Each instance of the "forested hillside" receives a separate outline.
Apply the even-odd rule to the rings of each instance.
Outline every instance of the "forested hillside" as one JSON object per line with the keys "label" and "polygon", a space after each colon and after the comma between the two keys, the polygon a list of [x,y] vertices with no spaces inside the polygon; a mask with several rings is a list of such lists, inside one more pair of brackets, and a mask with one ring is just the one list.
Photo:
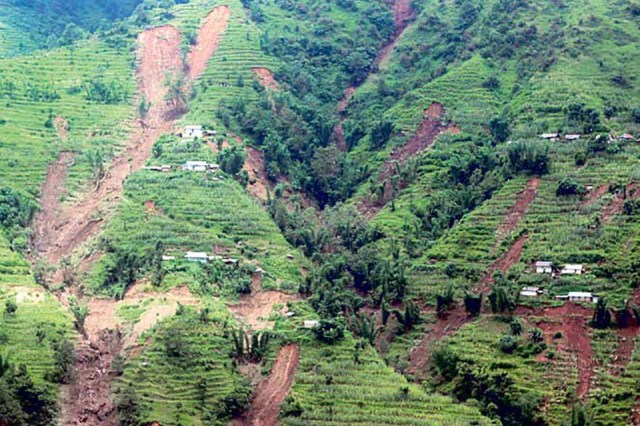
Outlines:
{"label": "forested hillside", "polygon": [[593,0],[160,0],[44,1],[0,0],[0,405],[0,425],[424,425],[640,425],[640,143],[640,2]]}

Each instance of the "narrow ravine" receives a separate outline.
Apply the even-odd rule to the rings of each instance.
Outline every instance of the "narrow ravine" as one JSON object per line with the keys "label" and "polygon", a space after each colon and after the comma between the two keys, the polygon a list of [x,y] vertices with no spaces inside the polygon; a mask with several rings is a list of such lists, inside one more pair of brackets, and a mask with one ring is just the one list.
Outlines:
{"label": "narrow ravine", "polygon": [[[391,38],[379,51],[374,63],[374,69],[377,69],[380,65],[388,60],[409,24],[414,15],[411,5],[411,0],[395,0],[393,10],[395,26],[395,31]],[[344,117],[344,113],[352,97],[360,86],[364,84],[364,80],[360,85],[349,87],[344,91],[343,97],[339,103],[337,109],[339,120],[333,130],[333,138],[336,145],[340,150],[345,151],[347,147],[346,145],[343,125]]]}

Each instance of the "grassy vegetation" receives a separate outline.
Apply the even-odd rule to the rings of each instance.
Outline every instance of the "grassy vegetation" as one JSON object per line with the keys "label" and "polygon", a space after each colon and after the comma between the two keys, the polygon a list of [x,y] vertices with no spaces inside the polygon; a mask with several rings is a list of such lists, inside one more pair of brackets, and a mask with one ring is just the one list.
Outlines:
{"label": "grassy vegetation", "polygon": [[227,327],[234,321],[224,306],[216,302],[208,304],[206,319],[193,308],[184,308],[175,316],[163,322],[140,339],[145,348],[141,355],[131,359],[125,364],[124,373],[118,381],[119,395],[132,386],[141,407],[141,414],[137,420],[143,423],[155,421],[165,424],[186,424],[193,425],[216,424],[234,414],[234,408],[246,406],[250,391],[247,381],[235,371],[230,355],[232,344]]}
{"label": "grassy vegetation", "polygon": [[455,403],[449,398],[434,394],[427,394],[419,386],[408,383],[405,378],[397,374],[381,360],[376,351],[369,347],[357,351],[354,347],[356,340],[351,335],[347,335],[344,340],[332,346],[322,345],[312,339],[303,341],[301,345],[301,361],[288,405],[300,404],[303,411],[300,416],[291,416],[283,418],[283,425],[298,425],[350,424],[356,422],[362,424],[381,425],[385,424],[427,425],[446,424],[461,425],[474,423],[481,424],[491,424],[475,408]]}
{"label": "grassy vegetation", "polygon": [[[131,176],[126,185],[124,198],[119,208],[119,212],[102,235],[101,239],[106,250],[130,253],[142,257],[154,247],[157,241],[162,241],[165,253],[180,258],[188,251],[204,251],[211,255],[218,254],[239,259],[258,265],[266,271],[263,287],[296,290],[302,277],[298,268],[305,263],[300,253],[289,246],[273,222],[259,204],[246,193],[239,184],[223,173],[207,174],[180,170],[180,166],[188,160],[216,161],[216,157],[208,146],[201,142],[183,142],[176,139],[167,138],[156,146],[162,147],[162,154],[150,163],[172,165],[174,170],[170,173],[161,173],[143,170]],[[164,265],[168,272],[164,282],[171,285],[187,285],[197,292],[207,292],[197,284],[202,281],[202,268],[186,264],[184,269],[178,266],[180,259],[173,267],[170,260]],[[95,289],[104,281],[105,268],[112,262],[112,256],[108,255],[97,264],[91,287]],[[293,255],[295,259],[289,260],[288,255]]]}

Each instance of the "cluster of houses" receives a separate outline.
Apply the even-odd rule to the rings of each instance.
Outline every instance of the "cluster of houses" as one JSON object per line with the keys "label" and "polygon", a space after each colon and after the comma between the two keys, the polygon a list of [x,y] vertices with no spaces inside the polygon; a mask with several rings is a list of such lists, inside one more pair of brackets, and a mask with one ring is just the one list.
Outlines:
{"label": "cluster of houses", "polygon": [[[598,298],[589,292],[569,292],[568,294],[554,296],[559,300],[567,300],[573,302],[597,303]],[[535,264],[535,270],[537,274],[551,274],[554,278],[557,274],[552,262],[546,261],[537,261]],[[583,275],[585,270],[583,265],[579,264],[568,264],[559,270],[559,275]],[[520,297],[532,298],[536,298],[548,292],[538,287],[523,287],[520,292]]]}
{"label": "cluster of houses", "polygon": [[183,131],[177,133],[177,136],[181,137],[184,140],[193,140],[197,138],[200,139],[206,136],[213,136],[217,135],[217,130],[205,130],[202,125],[186,125]]}
{"label": "cluster of houses", "polygon": [[[211,256],[204,252],[193,252],[189,251],[184,255],[184,259],[188,261],[193,262],[205,264],[209,262],[209,261],[218,260],[227,265],[235,265],[239,263],[238,259],[224,257],[215,255]],[[176,260],[176,256],[165,256],[161,257],[163,261],[171,261]],[[259,267],[255,272],[260,272],[262,271]]]}
{"label": "cluster of houses", "polygon": [[209,163],[205,161],[195,160],[192,161],[188,161],[180,167],[181,169],[186,171],[201,172],[217,171],[220,168],[218,164],[214,163]]}
{"label": "cluster of houses", "polygon": [[555,142],[559,141],[563,139],[567,141],[575,141],[580,139],[582,135],[576,134],[567,134],[563,136],[562,136],[558,133],[544,133],[540,135],[541,140],[542,139],[547,140]]}
{"label": "cluster of houses", "polygon": [[[559,133],[544,133],[538,136],[542,139],[547,140],[554,142],[557,142],[562,140],[569,141],[576,141],[581,139],[581,134],[568,134],[562,135]],[[640,142],[640,139],[636,138],[633,134],[626,133],[619,136],[613,133],[609,135],[609,140],[613,142],[613,141],[636,142],[636,141]]]}
{"label": "cluster of houses", "polygon": [[[201,172],[214,172],[219,170],[219,165],[215,163],[209,163],[206,161],[195,160],[191,161],[188,161],[179,168],[184,171]],[[160,166],[147,166],[143,168],[146,170],[167,173],[172,171],[172,165],[162,165]]]}

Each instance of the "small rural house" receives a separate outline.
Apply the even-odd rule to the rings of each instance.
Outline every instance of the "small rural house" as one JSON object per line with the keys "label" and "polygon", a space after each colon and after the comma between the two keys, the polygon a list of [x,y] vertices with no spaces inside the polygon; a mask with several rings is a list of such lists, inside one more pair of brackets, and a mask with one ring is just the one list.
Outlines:
{"label": "small rural house", "polygon": [[189,126],[185,126],[184,132],[182,134],[182,138],[185,139],[189,139],[202,138],[203,134],[204,134],[202,125],[187,125]]}
{"label": "small rural house", "polygon": [[307,329],[311,329],[315,327],[319,324],[319,321],[313,320],[305,320],[303,324],[303,327]]}
{"label": "small rural house", "polygon": [[561,271],[561,275],[582,275],[584,271],[584,269],[583,265],[577,264],[567,264]]}
{"label": "small rural house", "polygon": [[161,165],[161,171],[164,172],[170,172],[172,170],[172,166],[170,165]]}
{"label": "small rural house", "polygon": [[537,274],[549,274],[553,273],[553,267],[552,262],[548,261],[537,261],[535,264]]}
{"label": "small rural house", "polygon": [[520,293],[520,296],[525,297],[538,297],[541,293],[542,295],[542,290],[538,287],[523,287]]}
{"label": "small rural house", "polygon": [[580,139],[581,135],[577,134],[569,134],[565,135],[565,140],[570,141],[575,141]]}
{"label": "small rural house", "polygon": [[187,260],[192,262],[207,263],[209,259],[207,253],[203,252],[187,252],[185,256],[184,256]]}
{"label": "small rural house", "polygon": [[223,264],[228,265],[234,265],[238,264],[239,260],[238,259],[228,258],[223,258],[222,260]]}
{"label": "small rural house", "polygon": [[617,139],[621,140],[626,141],[635,141],[636,138],[632,135],[628,133],[622,135]]}
{"label": "small rural house", "polygon": [[163,255],[162,258],[163,261],[172,261],[176,259],[175,256],[173,256]]}
{"label": "small rural house", "polygon": [[560,137],[561,136],[557,133],[544,133],[540,135],[541,140],[542,139],[554,141],[558,141]]}
{"label": "small rural house", "polygon": [[202,172],[206,172],[208,169],[208,163],[205,161],[187,161],[182,167],[182,169],[187,171]]}
{"label": "small rural house", "polygon": [[592,293],[588,292],[570,292],[569,291],[568,296],[569,301],[574,302],[578,302],[597,303],[598,299],[598,298],[593,295]]}
{"label": "small rural house", "polygon": [[218,132],[215,130],[206,130],[205,133],[206,136],[216,136]]}

